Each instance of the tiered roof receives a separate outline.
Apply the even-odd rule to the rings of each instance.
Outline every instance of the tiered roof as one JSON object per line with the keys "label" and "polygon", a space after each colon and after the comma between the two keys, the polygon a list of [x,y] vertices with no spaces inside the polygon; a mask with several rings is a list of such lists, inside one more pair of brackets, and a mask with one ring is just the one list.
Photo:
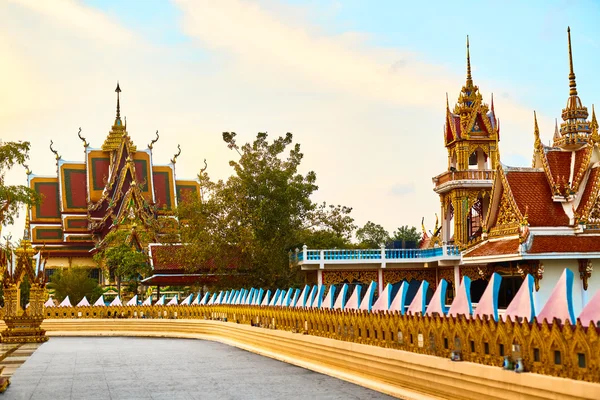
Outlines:
{"label": "tiered roof", "polygon": [[464,262],[471,263],[495,259],[523,259],[529,256],[536,257],[549,253],[561,253],[568,257],[576,258],[586,254],[600,252],[600,152],[598,148],[598,125],[594,111],[591,121],[587,120],[587,108],[583,107],[577,93],[573,66],[569,30],[570,90],[567,106],[562,113],[563,122],[560,130],[555,129],[553,146],[544,146],[541,141],[537,120],[534,114],[534,155],[532,168],[515,168],[499,165],[494,182],[491,207],[486,220],[487,231],[482,241],[467,249],[463,258]]}
{"label": "tiered roof", "polygon": [[138,150],[129,137],[126,123],[121,120],[120,105],[120,86],[116,85],[117,103],[115,120],[100,149],[93,149],[81,134],[81,128],[78,135],[83,143],[86,159],[82,162],[65,161],[50,144],[55,155],[57,168],[55,175],[37,176],[28,171],[29,186],[43,196],[42,202],[31,210],[31,235],[33,246],[42,247],[52,256],[89,257],[91,251],[103,245],[102,240],[111,231],[127,225],[131,232],[127,239],[137,246],[144,246],[154,238],[145,236],[144,243],[140,243],[139,231],[154,232],[150,227],[164,216],[170,220],[169,214],[177,205],[178,200],[189,193],[199,193],[199,183],[195,180],[177,180],[175,174],[176,155],[168,165],[153,165],[152,148],[158,139],[153,140],[145,150]]}

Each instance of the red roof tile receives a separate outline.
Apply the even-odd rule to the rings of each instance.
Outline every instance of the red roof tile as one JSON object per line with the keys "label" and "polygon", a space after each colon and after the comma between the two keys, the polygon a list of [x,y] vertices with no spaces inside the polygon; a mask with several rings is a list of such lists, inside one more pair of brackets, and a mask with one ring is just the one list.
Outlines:
{"label": "red roof tile", "polygon": [[560,151],[547,151],[546,156],[552,177],[555,183],[568,182],[570,178],[571,166],[571,156],[572,152]]}
{"label": "red roof tile", "polygon": [[554,202],[552,198],[552,193],[544,172],[540,171],[507,171],[506,177],[518,208],[522,215],[528,214],[528,221],[531,227],[542,226],[569,226],[569,219],[562,207],[561,203]]}
{"label": "red roof tile", "polygon": [[589,252],[600,252],[600,236],[575,236],[571,235],[549,236],[534,235],[531,248],[526,252],[530,254],[549,253],[573,253],[580,252],[584,253]]}
{"label": "red roof tile", "polygon": [[494,241],[489,241],[477,247],[472,250],[468,250],[464,256],[465,258],[487,256],[510,254],[514,254],[518,253],[519,245],[519,238],[512,238],[514,239],[509,239]]}

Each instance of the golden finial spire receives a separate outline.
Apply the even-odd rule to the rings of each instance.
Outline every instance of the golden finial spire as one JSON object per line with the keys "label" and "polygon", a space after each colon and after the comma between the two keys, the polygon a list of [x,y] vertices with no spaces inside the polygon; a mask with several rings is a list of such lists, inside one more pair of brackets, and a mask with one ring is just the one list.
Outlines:
{"label": "golden finial spire", "polygon": [[599,126],[596,118],[595,109],[594,105],[592,105],[592,116],[591,123],[592,129],[598,128]]}
{"label": "golden finial spire", "polygon": [[23,240],[30,240],[30,207],[31,206],[27,205],[26,210],[26,216],[25,225],[24,229]]}
{"label": "golden finial spire", "polygon": [[119,84],[119,82],[117,82],[117,86],[115,90],[115,91],[117,94],[117,111],[116,118],[119,119],[120,119],[120,94],[121,90]]}
{"label": "golden finial spire", "polygon": [[446,92],[446,107],[448,111],[449,109],[449,103],[448,92]]}
{"label": "golden finial spire", "polygon": [[568,40],[569,62],[570,67],[569,80],[570,94],[571,96],[575,96],[579,93],[577,93],[576,84],[576,79],[573,66],[572,50],[571,43],[570,27],[569,26],[567,30],[568,34]]}
{"label": "golden finial spire", "polygon": [[467,34],[467,45],[466,43],[467,51],[467,87],[473,86],[473,82],[471,74],[470,52],[469,45],[469,37]]}
{"label": "golden finial spire", "polygon": [[558,126],[557,118],[555,118],[555,125],[554,140],[559,140],[561,138]]}
{"label": "golden finial spire", "polygon": [[536,148],[540,146],[541,144],[541,142],[539,130],[537,118],[536,111],[534,111],[534,136],[535,140],[534,144]]}

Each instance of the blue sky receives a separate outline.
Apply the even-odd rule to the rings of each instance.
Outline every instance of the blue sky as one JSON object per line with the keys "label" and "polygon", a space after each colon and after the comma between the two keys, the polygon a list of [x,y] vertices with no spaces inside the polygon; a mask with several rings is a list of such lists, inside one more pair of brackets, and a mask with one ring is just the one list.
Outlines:
{"label": "blue sky", "polygon": [[[122,111],[128,118],[129,134],[141,149],[160,131],[162,136],[153,153],[156,164],[166,164],[181,143],[184,150],[176,165],[178,178],[194,178],[206,157],[212,177],[225,178],[231,173],[228,163],[234,156],[221,141],[221,131],[236,131],[240,141],[251,141],[259,130],[277,136],[291,130],[305,153],[304,168],[315,170],[320,188],[314,200],[350,205],[359,226],[371,219],[391,231],[403,224],[420,226],[421,216],[432,226],[440,205],[430,179],[448,168],[442,136],[446,91],[453,105],[465,80],[465,39],[470,35],[473,76],[487,102],[493,91],[502,129],[500,146],[502,162],[511,165],[529,165],[532,153],[533,111],[537,110],[543,140],[547,142],[568,96],[567,26],[571,25],[575,68],[580,98],[588,108],[600,101],[597,68],[600,63],[600,3],[592,1],[480,1],[319,1],[185,0],[163,1],[71,0],[48,2],[9,0],[0,4],[0,51],[3,55],[0,84],[12,99],[0,111],[0,137],[4,140],[28,140],[32,143],[31,166],[36,175],[53,175],[54,161],[48,147],[50,137],[65,159],[82,161],[81,144],[76,136],[79,126],[94,148],[101,144],[114,118],[114,87],[117,80],[122,84]],[[17,169],[7,176],[10,182],[23,183],[24,172]]]}

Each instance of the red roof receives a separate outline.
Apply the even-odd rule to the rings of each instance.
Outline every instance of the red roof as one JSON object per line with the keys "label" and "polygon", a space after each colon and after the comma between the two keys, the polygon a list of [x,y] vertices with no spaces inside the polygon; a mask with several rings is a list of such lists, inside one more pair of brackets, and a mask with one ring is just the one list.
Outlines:
{"label": "red roof", "polygon": [[533,238],[533,242],[531,247],[528,252],[529,254],[550,253],[575,253],[580,252],[584,253],[589,252],[600,252],[600,236],[577,236],[569,235],[551,236],[535,235]]}
{"label": "red roof", "polygon": [[525,171],[520,170],[518,171],[506,171],[506,177],[516,203],[522,215],[528,214],[528,221],[531,227],[544,226],[568,226],[570,221],[568,217],[565,213],[561,204],[553,201],[550,188],[544,172],[535,170]]}
{"label": "red roof", "polygon": [[176,253],[182,245],[155,245],[150,247],[152,256],[152,262],[154,271],[182,271],[184,267],[182,263],[178,261],[176,257]]}
{"label": "red roof", "polygon": [[546,152],[546,156],[552,177],[555,183],[569,182],[570,177],[572,152],[568,151],[558,151],[554,150]]}
{"label": "red roof", "polygon": [[464,256],[465,258],[498,255],[510,254],[514,254],[518,253],[519,245],[519,238],[512,238],[514,239],[509,239],[494,241],[488,241],[472,250],[467,250]]}

